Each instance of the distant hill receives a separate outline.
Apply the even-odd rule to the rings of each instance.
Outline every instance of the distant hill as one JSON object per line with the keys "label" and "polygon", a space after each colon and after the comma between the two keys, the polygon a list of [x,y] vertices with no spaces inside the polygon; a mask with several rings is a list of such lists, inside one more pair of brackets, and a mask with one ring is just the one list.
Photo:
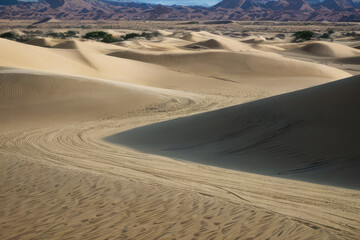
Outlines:
{"label": "distant hill", "polygon": [[260,7],[257,3],[252,0],[225,0],[215,5],[214,8],[234,9],[238,9],[249,10],[249,9],[254,10],[259,10],[260,8]]}
{"label": "distant hill", "polygon": [[265,8],[275,10],[292,10],[307,11],[311,11],[315,10],[309,5],[309,3],[304,0],[281,0],[277,1],[270,1],[265,4]]}
{"label": "distant hill", "polygon": [[345,11],[354,8],[353,4],[351,3],[347,0],[324,0],[324,1],[315,6],[319,8],[325,8],[329,10],[341,11]]}
{"label": "distant hill", "polygon": [[39,2],[25,2],[14,0],[1,1],[0,12],[0,19],[35,19],[39,20],[47,18],[69,20],[96,20],[100,19],[109,20],[117,20],[121,19],[136,20],[227,20],[265,20],[288,21],[360,21],[360,16],[359,3],[348,2],[350,0],[326,0],[323,2],[310,5],[306,0],[281,0],[275,1],[255,0],[224,0],[211,7],[197,6],[181,6],[177,5],[167,6],[156,4],[128,2],[119,2],[111,0],[39,0]]}

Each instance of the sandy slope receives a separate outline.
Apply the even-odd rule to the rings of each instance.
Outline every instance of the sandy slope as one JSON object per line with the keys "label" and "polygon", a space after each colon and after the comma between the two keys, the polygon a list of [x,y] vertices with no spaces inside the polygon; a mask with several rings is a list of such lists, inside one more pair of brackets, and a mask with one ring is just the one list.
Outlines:
{"label": "sandy slope", "polygon": [[27,42],[27,44],[28,44],[41,47],[52,47],[62,42],[62,40],[58,40],[49,38],[40,38],[38,39],[34,39]]}
{"label": "sandy slope", "polygon": [[0,102],[1,113],[0,120],[2,123],[1,128],[6,128],[23,125],[30,126],[38,126],[57,123],[62,123],[65,121],[84,120],[100,118],[105,118],[144,108],[151,108],[152,105],[174,101],[182,101],[186,100],[186,93],[152,88],[148,87],[144,87],[106,80],[45,73],[28,70],[12,69],[2,69],[0,72],[0,93],[1,97]]}
{"label": "sandy slope", "polygon": [[[0,39],[0,168],[0,239],[250,239],[355,239],[359,234],[359,192],[350,190],[252,174],[186,162],[140,152],[103,141],[104,137],[145,125],[225,107],[329,82],[351,75],[341,70],[304,61],[297,61],[266,52],[252,44],[242,43],[235,39],[203,32],[195,33],[164,33],[153,41],[141,40],[127,41],[119,45],[77,40],[55,41],[38,41],[35,46]],[[263,106],[249,109],[249,113],[263,116],[268,124],[260,126],[269,132],[299,117],[295,111],[288,111],[292,102],[299,98],[295,97],[288,103],[272,99],[290,115],[280,116]],[[336,97],[335,91],[332,105],[324,105],[325,114],[333,105],[346,116],[351,115],[351,109],[340,109],[340,96]],[[309,111],[298,109],[310,121],[320,120],[320,112],[310,116],[310,110],[318,108],[304,95],[311,107]],[[205,129],[222,118],[216,110],[214,119],[206,119],[198,130]],[[186,46],[206,43],[207,48],[222,46],[220,50],[196,50]],[[352,83],[346,96],[352,97],[357,85]],[[325,94],[318,97],[320,103],[333,98]],[[191,136],[190,128],[181,129],[184,136]],[[339,117],[329,121],[329,125],[345,119]],[[223,125],[214,125],[212,130],[219,132]],[[334,83],[338,87],[346,89],[347,84]],[[227,124],[225,130],[234,130],[233,124]],[[118,54],[128,54],[139,58],[124,57]],[[259,130],[256,136],[262,139],[263,133]],[[328,124],[318,130],[327,131]],[[163,139],[148,139],[154,143]],[[347,132],[351,125],[344,127]]]}
{"label": "sandy slope", "polygon": [[360,114],[351,106],[359,100],[358,93],[360,89],[360,76],[350,78],[304,90],[250,103],[190,117],[178,119],[124,132],[108,138],[109,141],[132,147],[138,150],[233,169],[293,178],[360,189],[360,177],[358,173],[360,166],[359,158],[360,154],[356,139],[360,130],[357,126],[360,119]]}
{"label": "sandy slope", "polygon": [[239,77],[244,76],[249,76],[276,77],[280,76],[285,77],[295,76],[312,77],[323,77],[336,79],[351,76],[344,71],[318,64],[313,64],[302,61],[288,59],[276,54],[268,53],[235,53],[224,51],[209,51],[177,53],[165,53],[159,54],[143,53],[136,51],[121,51],[110,54],[112,56],[131,59],[146,62],[153,63],[169,67],[173,69],[204,75],[213,75],[217,73],[221,73],[225,76],[231,75]]}
{"label": "sandy slope", "polygon": [[356,49],[336,43],[317,41],[319,42],[314,42],[305,44],[305,45],[298,49],[296,49],[310,54],[311,54],[324,57],[338,57],[336,58],[347,57],[360,56],[360,51]]}

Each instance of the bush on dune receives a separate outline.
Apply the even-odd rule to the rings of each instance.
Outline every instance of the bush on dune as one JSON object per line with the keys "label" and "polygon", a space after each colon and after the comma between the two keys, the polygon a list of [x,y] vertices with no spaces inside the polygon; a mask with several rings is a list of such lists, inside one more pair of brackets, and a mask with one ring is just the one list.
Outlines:
{"label": "bush on dune", "polygon": [[92,31],[94,32],[89,32],[84,35],[83,38],[90,39],[107,43],[116,42],[120,40],[116,38],[111,34],[107,33],[103,31]]}
{"label": "bush on dune", "polygon": [[30,38],[26,35],[21,35],[21,36],[13,32],[7,32],[2,34],[1,33],[0,38],[4,38],[10,40],[14,40],[20,42],[26,42],[30,40]]}
{"label": "bush on dune", "polygon": [[11,40],[16,39],[17,35],[12,32],[7,32],[0,35],[1,38],[10,39]]}
{"label": "bush on dune", "polygon": [[321,38],[330,38],[331,36],[331,34],[335,33],[334,30],[330,29],[327,29],[329,30],[325,33],[324,33],[320,36],[318,37]]}
{"label": "bush on dune", "polygon": [[121,36],[121,38],[116,38],[111,34],[107,33],[103,31],[91,31],[93,32],[89,32],[84,35],[83,38],[88,39],[90,39],[107,43],[117,42],[120,41],[133,39],[142,37],[147,39],[149,40],[153,37],[155,37],[159,35],[157,32],[147,33],[149,32],[135,33],[129,33],[125,35]]}
{"label": "bush on dune", "polygon": [[46,36],[54,38],[66,39],[67,38],[76,37],[76,35],[80,32],[70,30],[66,32],[48,32],[46,35]]}
{"label": "bush on dune", "polygon": [[157,32],[148,33],[146,32],[142,32],[141,34],[137,33],[129,33],[121,37],[125,40],[133,39],[134,38],[143,37],[149,40],[153,37],[155,37],[159,35],[159,33]]}
{"label": "bush on dune", "polygon": [[314,37],[315,33],[311,31],[298,31],[293,34],[294,38],[293,41],[296,42],[303,41],[307,41]]}

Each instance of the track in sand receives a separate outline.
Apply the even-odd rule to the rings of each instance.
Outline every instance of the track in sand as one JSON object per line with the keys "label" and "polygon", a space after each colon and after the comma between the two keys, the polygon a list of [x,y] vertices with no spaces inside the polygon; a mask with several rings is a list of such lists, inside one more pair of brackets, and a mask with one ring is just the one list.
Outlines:
{"label": "track in sand", "polygon": [[[333,81],[341,77],[330,77],[323,68],[345,77],[351,75],[341,70],[320,65],[310,67],[316,75],[290,76],[293,68],[308,66],[306,62],[292,61],[284,66],[280,75],[268,77],[258,74],[248,77],[221,76],[221,72],[206,75],[191,69],[184,70],[169,68],[163,65],[109,56],[124,51],[124,47],[91,42],[76,42],[73,48],[51,48],[52,44],[45,40],[46,47],[39,47],[1,40],[0,64],[3,68],[0,73],[1,95],[0,114],[0,239],[249,239],[354,239],[360,235],[360,195],[358,191],[247,173],[187,162],[141,152],[106,142],[102,138],[124,131],[158,122],[205,112]],[[169,37],[160,37],[157,43],[143,40],[142,46],[149,46],[150,58],[158,47],[168,46],[178,54],[184,54],[184,48],[194,41],[201,42],[215,37],[206,33],[195,33],[182,36],[185,40]],[[257,54],[260,50],[252,50],[252,46],[218,37],[217,41],[228,48],[229,55],[239,57],[236,53],[242,47]],[[271,54],[275,62],[280,63],[284,58],[277,54]],[[214,58],[206,62],[204,58],[205,64],[214,63]],[[28,60],[36,54],[36,61]]]}

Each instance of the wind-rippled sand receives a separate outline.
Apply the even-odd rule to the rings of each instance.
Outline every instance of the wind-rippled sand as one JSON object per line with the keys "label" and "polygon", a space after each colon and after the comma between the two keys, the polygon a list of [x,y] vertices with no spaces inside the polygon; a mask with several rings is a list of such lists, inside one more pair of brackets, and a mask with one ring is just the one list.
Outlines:
{"label": "wind-rippled sand", "polygon": [[[151,41],[138,39],[117,45],[75,40],[54,41],[50,39],[38,40],[25,45],[0,38],[0,239],[357,239],[360,235],[360,195],[359,191],[248,173],[198,164],[146,153],[104,141],[108,137],[133,128],[240,104],[351,77],[346,71],[314,62],[315,56],[328,57],[336,61],[360,56],[360,51],[346,48],[339,52],[337,46],[330,43],[314,42],[321,47],[281,43],[277,45],[260,41],[233,39],[204,32],[166,33]],[[236,129],[237,122],[230,121],[225,129]],[[155,136],[147,142],[161,141]],[[207,129],[209,136],[217,129]],[[354,125],[354,135],[359,131]],[[355,101],[352,108],[357,112]]]}

